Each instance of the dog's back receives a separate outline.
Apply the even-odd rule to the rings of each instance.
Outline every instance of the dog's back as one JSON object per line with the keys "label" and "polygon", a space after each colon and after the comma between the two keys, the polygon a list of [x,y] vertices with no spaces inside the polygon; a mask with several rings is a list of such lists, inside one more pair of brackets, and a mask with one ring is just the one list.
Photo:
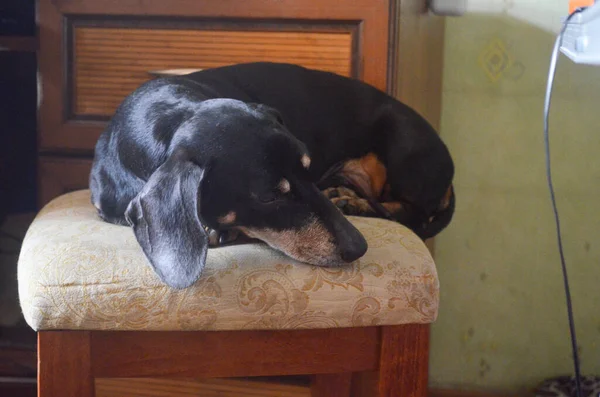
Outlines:
{"label": "dog's back", "polygon": [[316,175],[320,175],[336,162],[346,158],[360,157],[372,149],[376,142],[371,134],[366,134],[367,127],[372,125],[376,116],[372,111],[386,100],[387,95],[360,81],[348,79],[333,73],[309,69],[295,65],[263,62],[235,65],[193,73],[185,77],[200,82],[206,82],[217,89],[222,96],[268,105],[280,111],[286,124],[297,138],[306,144],[314,160],[311,169]]}

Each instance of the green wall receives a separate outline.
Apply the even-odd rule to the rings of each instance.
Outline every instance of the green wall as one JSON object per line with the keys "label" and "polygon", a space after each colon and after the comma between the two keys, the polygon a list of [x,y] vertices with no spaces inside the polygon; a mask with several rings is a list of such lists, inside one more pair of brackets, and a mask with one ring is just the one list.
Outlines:
{"label": "green wall", "polygon": [[[436,239],[436,256],[441,284],[441,307],[439,317],[432,329],[431,384],[436,387],[516,391],[530,388],[544,378],[573,372],[564,295],[554,226],[545,175],[542,114],[545,87],[554,35],[512,18],[474,15],[447,19],[446,26],[442,125],[441,132],[455,158],[457,207],[453,224]],[[578,65],[561,56],[556,77],[551,116],[551,140],[554,177],[563,226],[566,254],[570,273],[583,373],[600,374],[600,68]]]}

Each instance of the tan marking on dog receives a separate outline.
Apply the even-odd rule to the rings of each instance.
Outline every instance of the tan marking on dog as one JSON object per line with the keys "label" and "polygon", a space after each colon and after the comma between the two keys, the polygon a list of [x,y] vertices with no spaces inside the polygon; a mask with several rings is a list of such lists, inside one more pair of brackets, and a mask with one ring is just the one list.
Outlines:
{"label": "tan marking on dog", "polygon": [[380,197],[384,188],[387,178],[387,171],[385,167],[375,154],[370,153],[359,159],[351,160],[345,163],[340,173],[363,191],[368,196],[375,199]]}
{"label": "tan marking on dog", "polygon": [[301,158],[301,162],[304,168],[307,169],[309,168],[311,163],[311,159],[307,154],[303,154],[303,155]]}
{"label": "tan marking on dog", "polygon": [[348,179],[351,183],[360,188],[360,190],[369,196],[374,197],[369,177],[364,170],[360,164],[360,160],[351,160],[345,163],[340,173],[344,178]]}
{"label": "tan marking on dog", "polygon": [[236,219],[237,218],[237,214],[233,211],[230,211],[225,215],[218,218],[217,221],[221,224],[229,224],[233,223]]}
{"label": "tan marking on dog", "polygon": [[289,181],[287,179],[283,178],[280,182],[278,186],[279,190],[284,194],[290,192],[291,188]]}
{"label": "tan marking on dog", "polygon": [[327,229],[315,218],[299,230],[286,230],[278,231],[270,229],[256,229],[240,228],[243,233],[252,238],[256,238],[263,241],[273,248],[281,252],[298,261],[318,266],[326,266],[344,263],[339,256],[333,237]]}
{"label": "tan marking on dog", "polygon": [[369,177],[374,197],[378,197],[381,195],[382,191],[387,179],[387,171],[384,165],[377,157],[374,153],[369,153],[364,157],[360,159],[360,163],[363,168]]}
{"label": "tan marking on dog", "polygon": [[453,194],[453,185],[450,185],[450,186],[446,192],[439,205],[438,210],[442,211],[448,208]]}

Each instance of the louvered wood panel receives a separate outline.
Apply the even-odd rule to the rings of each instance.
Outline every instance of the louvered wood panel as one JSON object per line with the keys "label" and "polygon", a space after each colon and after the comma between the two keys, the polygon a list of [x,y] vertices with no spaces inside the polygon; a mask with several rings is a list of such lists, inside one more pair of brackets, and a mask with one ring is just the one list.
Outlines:
{"label": "louvered wood panel", "polygon": [[149,71],[160,69],[185,68],[204,69],[238,63],[260,61],[287,62],[350,76],[352,63],[352,32],[270,31],[240,31],[176,29],[109,28],[80,26],[73,29],[73,57],[72,112],[76,115],[91,115],[110,116],[123,98],[140,84],[151,78]]}

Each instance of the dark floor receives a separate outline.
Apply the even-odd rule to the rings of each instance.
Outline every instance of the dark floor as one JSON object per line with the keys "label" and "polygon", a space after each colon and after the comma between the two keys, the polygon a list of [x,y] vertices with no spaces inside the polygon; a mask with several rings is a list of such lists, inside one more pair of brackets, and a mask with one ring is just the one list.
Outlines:
{"label": "dark floor", "polygon": [[37,395],[36,388],[37,359],[36,348],[36,334],[32,329],[25,325],[7,328],[0,328],[0,396],[13,397],[33,397]]}

